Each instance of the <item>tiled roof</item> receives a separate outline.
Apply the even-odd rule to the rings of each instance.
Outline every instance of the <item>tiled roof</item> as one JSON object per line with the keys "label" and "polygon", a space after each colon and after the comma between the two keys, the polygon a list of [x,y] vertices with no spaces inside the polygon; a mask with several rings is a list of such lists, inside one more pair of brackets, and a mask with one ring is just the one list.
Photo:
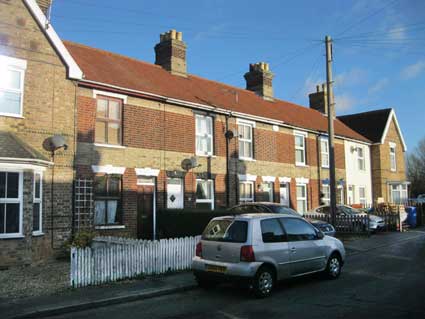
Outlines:
{"label": "tiled roof", "polygon": [[[173,75],[157,65],[140,61],[135,59],[75,43],[64,41],[66,47],[85,75],[85,79],[132,90],[141,91],[190,102],[219,107],[230,111],[243,113],[284,122],[290,125],[302,128],[325,132],[327,131],[327,118],[317,111],[288,102],[276,99],[272,102],[267,101],[250,91],[191,75],[184,77]],[[341,122],[336,119],[335,124],[335,131],[337,135],[368,142],[370,141]]]}
{"label": "tiled roof", "polygon": [[392,109],[388,107],[387,109],[383,109],[372,111],[354,114],[343,116],[339,116],[338,119],[354,130],[358,132],[370,140],[375,143],[380,142],[384,133],[387,121]]}
{"label": "tiled roof", "polygon": [[9,132],[0,131],[0,158],[14,158],[32,160],[37,160],[48,161],[48,159],[25,143],[14,134]]}

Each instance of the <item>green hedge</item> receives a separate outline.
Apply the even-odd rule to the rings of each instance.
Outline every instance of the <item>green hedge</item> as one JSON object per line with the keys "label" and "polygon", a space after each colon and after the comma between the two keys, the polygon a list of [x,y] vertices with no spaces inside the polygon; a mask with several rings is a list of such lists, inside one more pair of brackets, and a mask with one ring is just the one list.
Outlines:
{"label": "green hedge", "polygon": [[200,235],[210,220],[215,217],[220,216],[225,216],[230,214],[225,210],[215,210],[189,209],[163,209],[158,211],[157,216],[157,227],[160,238],[171,238]]}

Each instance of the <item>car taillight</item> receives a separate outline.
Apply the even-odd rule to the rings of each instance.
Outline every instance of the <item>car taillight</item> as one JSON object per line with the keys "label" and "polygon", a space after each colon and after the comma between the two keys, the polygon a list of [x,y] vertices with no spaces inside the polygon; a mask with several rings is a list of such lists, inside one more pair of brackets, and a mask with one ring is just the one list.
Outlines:
{"label": "car taillight", "polygon": [[243,246],[241,247],[240,256],[240,260],[242,261],[249,262],[253,262],[255,261],[255,257],[253,247],[250,245],[246,245],[248,246]]}
{"label": "car taillight", "polygon": [[202,257],[202,243],[200,242],[198,242],[196,246],[196,256],[198,257]]}

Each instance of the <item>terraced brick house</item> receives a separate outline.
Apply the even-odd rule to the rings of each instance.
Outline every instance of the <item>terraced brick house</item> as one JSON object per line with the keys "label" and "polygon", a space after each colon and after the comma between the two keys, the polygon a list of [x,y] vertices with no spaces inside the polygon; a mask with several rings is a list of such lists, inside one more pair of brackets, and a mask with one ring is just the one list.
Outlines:
{"label": "terraced brick house", "polygon": [[[0,4],[0,267],[33,263],[50,257],[71,234],[72,204],[73,163],[75,147],[75,101],[76,87],[69,77],[81,77],[81,72],[46,19],[48,1],[39,1],[40,7],[35,0],[2,0]],[[54,159],[50,150],[52,140],[68,146],[57,150]],[[59,134],[61,138],[50,139]]]}
{"label": "terraced brick house", "polygon": [[[77,104],[78,108],[78,135],[76,159],[77,184],[81,185],[79,205],[75,217],[83,225],[93,222],[99,233],[125,236],[152,237],[153,228],[150,218],[164,208],[221,208],[248,201],[268,201],[284,203],[304,212],[329,200],[329,152],[326,140],[327,117],[319,111],[277,99],[273,92],[273,74],[266,62],[251,64],[245,74],[246,90],[196,76],[187,72],[186,45],[180,32],[171,30],[162,34],[155,48],[155,63],[148,63],[117,54],[70,42],[64,44],[83,72],[85,77],[78,82]],[[339,202],[345,202],[346,168],[345,150],[348,140],[369,149],[371,141],[336,119],[335,130],[336,175],[339,187]],[[88,199],[82,195],[92,188],[93,197]]]}
{"label": "terraced brick house", "polygon": [[390,108],[337,117],[345,124],[372,141],[371,150],[373,197],[375,201],[383,202],[404,203],[408,198],[408,190],[410,183],[406,177],[405,155],[406,151],[406,145],[394,109]]}

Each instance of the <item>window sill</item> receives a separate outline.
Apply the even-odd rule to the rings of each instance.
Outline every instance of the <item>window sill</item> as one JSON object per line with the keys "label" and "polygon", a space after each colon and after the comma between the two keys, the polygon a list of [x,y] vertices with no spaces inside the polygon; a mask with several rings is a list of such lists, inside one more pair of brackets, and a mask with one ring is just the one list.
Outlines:
{"label": "window sill", "polygon": [[98,147],[113,148],[120,149],[124,149],[127,147],[125,146],[120,145],[106,144],[98,143],[94,143],[94,146]]}
{"label": "window sill", "polygon": [[217,156],[216,155],[212,155],[198,154],[194,154],[198,157],[212,158],[216,158]]}
{"label": "window sill", "polygon": [[44,233],[39,231],[35,232],[33,232],[32,235],[33,237],[37,237],[44,236]]}
{"label": "window sill", "polygon": [[9,117],[21,119],[25,119],[24,118],[22,115],[18,115],[6,113],[0,113],[0,116],[5,117]]}
{"label": "window sill", "polygon": [[310,166],[302,163],[295,163],[295,166],[300,167],[308,167]]}
{"label": "window sill", "polygon": [[327,166],[321,166],[322,169],[329,169],[331,167]]}
{"label": "window sill", "polygon": [[117,229],[124,229],[127,227],[124,225],[107,225],[103,226],[95,226],[95,229],[100,230]]}
{"label": "window sill", "polygon": [[241,158],[240,156],[239,160],[242,161],[247,161],[256,162],[256,159],[250,158]]}
{"label": "window sill", "polygon": [[21,239],[25,238],[25,236],[21,234],[12,234],[8,235],[0,235],[0,240],[3,239]]}

